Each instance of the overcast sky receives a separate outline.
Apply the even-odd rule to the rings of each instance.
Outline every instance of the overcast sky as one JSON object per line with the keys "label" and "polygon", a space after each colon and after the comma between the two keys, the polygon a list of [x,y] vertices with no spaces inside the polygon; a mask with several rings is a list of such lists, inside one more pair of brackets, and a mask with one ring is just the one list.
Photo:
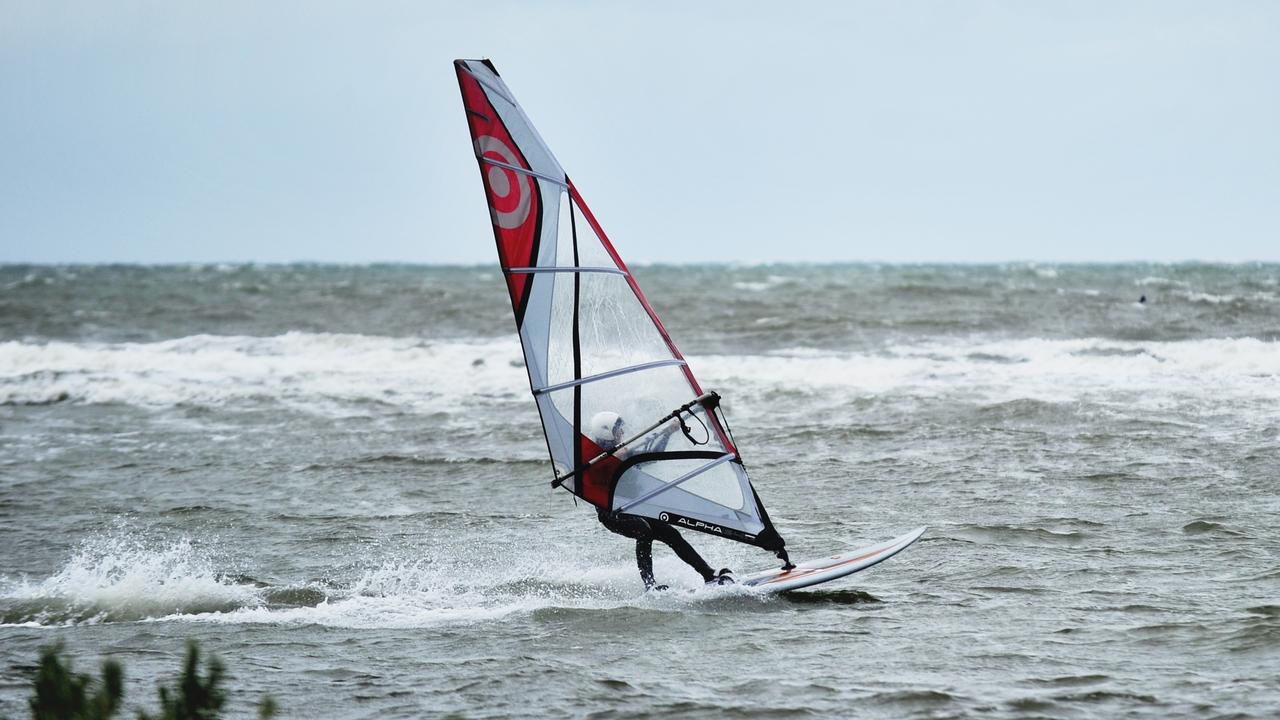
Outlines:
{"label": "overcast sky", "polygon": [[633,261],[951,261],[1280,260],[1280,2],[831,2],[782,11],[780,3],[62,2],[0,0],[0,262],[103,262],[318,261],[493,262],[493,241],[451,62],[456,57],[490,57],[626,258]]}

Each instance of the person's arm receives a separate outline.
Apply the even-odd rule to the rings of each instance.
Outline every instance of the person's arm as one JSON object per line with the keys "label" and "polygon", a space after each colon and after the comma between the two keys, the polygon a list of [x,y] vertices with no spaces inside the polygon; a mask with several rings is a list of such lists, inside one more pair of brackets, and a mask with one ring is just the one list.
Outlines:
{"label": "person's arm", "polygon": [[667,427],[663,428],[653,435],[645,444],[645,452],[661,452],[665,450],[669,442],[671,437],[679,428],[678,424],[672,423]]}

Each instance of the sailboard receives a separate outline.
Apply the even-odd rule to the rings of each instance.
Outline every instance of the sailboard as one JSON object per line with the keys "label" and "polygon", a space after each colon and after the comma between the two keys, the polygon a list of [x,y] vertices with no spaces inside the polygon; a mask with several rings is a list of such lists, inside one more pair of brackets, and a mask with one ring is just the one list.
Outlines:
{"label": "sailboard", "polygon": [[[552,484],[605,511],[636,515],[766,549],[783,561],[783,571],[793,569],[785,545],[751,482],[716,393],[705,391],[601,225],[489,60],[456,60],[455,67],[501,265],[551,463]],[[613,438],[602,437],[597,426],[601,417],[613,424]]]}
{"label": "sailboard", "polygon": [[810,561],[799,562],[790,568],[772,569],[739,577],[740,585],[771,593],[800,589],[851,575],[883,562],[914,544],[926,531],[926,527],[920,527],[890,540],[843,553]]}

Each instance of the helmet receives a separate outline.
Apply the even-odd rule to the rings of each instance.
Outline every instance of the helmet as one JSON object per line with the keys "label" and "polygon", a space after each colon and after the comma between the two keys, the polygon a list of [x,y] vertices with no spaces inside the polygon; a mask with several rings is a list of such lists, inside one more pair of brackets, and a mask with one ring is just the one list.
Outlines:
{"label": "helmet", "polygon": [[625,423],[618,413],[610,411],[601,411],[592,416],[586,429],[589,437],[599,445],[607,450],[613,450],[621,441],[621,433]]}

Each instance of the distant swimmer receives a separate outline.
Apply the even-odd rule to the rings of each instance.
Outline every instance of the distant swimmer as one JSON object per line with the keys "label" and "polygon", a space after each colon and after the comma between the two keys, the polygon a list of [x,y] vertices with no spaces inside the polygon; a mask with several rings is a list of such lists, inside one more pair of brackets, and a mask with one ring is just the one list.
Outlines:
{"label": "distant swimmer", "polygon": [[1141,295],[1139,301],[1137,301],[1141,304],[1145,304],[1147,300],[1147,299],[1145,294]]}
{"label": "distant swimmer", "polygon": [[[597,510],[598,520],[611,532],[636,540],[636,556],[639,572],[646,589],[666,590],[667,586],[657,584],[653,571],[652,546],[654,539],[667,544],[679,558],[696,570],[708,584],[729,584],[734,582],[730,571],[726,568],[716,573],[676,529],[661,521],[636,515],[612,512],[600,506]],[[615,412],[601,411],[591,418],[589,430],[592,440],[606,452],[613,451],[624,441],[625,421]],[[651,452],[662,452],[677,426],[673,426],[649,441],[643,449]],[[631,453],[626,447],[613,454],[622,460]]]}

